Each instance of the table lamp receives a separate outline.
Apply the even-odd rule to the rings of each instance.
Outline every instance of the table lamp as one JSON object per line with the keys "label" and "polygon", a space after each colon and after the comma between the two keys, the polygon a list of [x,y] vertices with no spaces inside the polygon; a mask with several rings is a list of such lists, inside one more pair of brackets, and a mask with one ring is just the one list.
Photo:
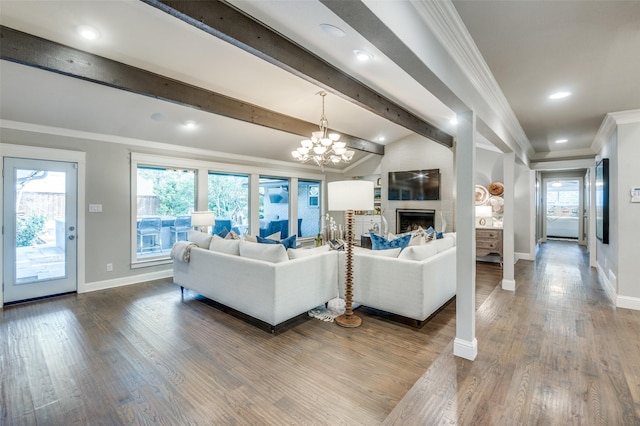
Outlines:
{"label": "table lamp", "polygon": [[492,219],[493,213],[491,205],[484,205],[475,207],[476,221],[476,226],[485,227],[493,227]]}
{"label": "table lamp", "polygon": [[346,211],[346,269],[345,292],[345,313],[337,317],[335,320],[338,325],[351,328],[360,326],[362,321],[359,317],[353,314],[352,306],[353,300],[353,283],[352,279],[353,259],[353,232],[354,210],[373,210],[374,207],[373,192],[374,187],[373,182],[361,180],[348,180],[328,183],[328,210],[333,211]]}
{"label": "table lamp", "polygon": [[194,211],[191,215],[191,223],[194,228],[199,228],[203,233],[208,233],[208,226],[215,224],[215,217],[214,212],[210,211]]}

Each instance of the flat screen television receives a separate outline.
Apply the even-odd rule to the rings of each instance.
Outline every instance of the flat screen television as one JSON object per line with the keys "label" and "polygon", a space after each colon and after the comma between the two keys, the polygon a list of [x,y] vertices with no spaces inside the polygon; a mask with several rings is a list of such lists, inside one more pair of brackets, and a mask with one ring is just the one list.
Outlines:
{"label": "flat screen television", "polygon": [[388,189],[388,200],[440,200],[440,174],[439,169],[431,169],[429,170],[397,171],[389,172]]}

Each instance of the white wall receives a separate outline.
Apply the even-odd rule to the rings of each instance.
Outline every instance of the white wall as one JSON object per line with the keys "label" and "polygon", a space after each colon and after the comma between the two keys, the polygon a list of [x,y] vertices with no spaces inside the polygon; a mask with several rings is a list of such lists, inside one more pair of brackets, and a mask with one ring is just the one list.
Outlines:
{"label": "white wall", "polygon": [[640,121],[635,123],[623,124],[618,125],[618,154],[615,166],[610,165],[610,169],[615,170],[617,183],[611,186],[616,202],[616,214],[611,222],[616,224],[615,234],[618,242],[618,273],[617,277],[618,291],[618,296],[634,299],[638,305],[635,309],[640,309],[640,283],[638,265],[640,258],[640,203],[630,203],[630,191],[632,187],[640,187],[640,174],[639,170],[640,154]]}

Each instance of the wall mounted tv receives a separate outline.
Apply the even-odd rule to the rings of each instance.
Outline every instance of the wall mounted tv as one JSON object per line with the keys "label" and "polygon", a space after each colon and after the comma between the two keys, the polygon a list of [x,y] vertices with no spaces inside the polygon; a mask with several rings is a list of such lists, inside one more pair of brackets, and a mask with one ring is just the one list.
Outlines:
{"label": "wall mounted tv", "polygon": [[388,200],[440,200],[440,174],[439,169],[425,170],[401,171],[389,172],[388,189]]}

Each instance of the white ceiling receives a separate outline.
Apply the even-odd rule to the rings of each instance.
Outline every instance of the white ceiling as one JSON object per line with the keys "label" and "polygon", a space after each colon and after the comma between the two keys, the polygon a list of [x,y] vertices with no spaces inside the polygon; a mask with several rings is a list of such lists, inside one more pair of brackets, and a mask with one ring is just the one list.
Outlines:
{"label": "white ceiling", "polygon": [[[640,54],[640,2],[529,2],[455,1],[455,5],[506,96],[536,153],[569,149],[568,156],[588,150],[606,112],[640,108]],[[320,111],[319,87],[197,29],[140,1],[56,1],[2,1],[0,24],[134,66],[310,122],[318,122]],[[0,61],[0,118],[5,122],[29,123],[99,134],[287,161],[301,137],[211,114],[199,110],[12,63]],[[455,128],[448,123],[455,114],[419,83],[319,1],[235,1],[231,3],[423,119],[455,136]],[[380,117],[331,92],[326,101],[326,113],[332,129],[371,141],[386,137],[382,145],[404,138],[412,132]],[[551,104],[544,99],[548,93],[558,87],[567,87],[575,93],[571,99]],[[75,29],[83,23],[97,28],[102,36],[93,43],[80,39]],[[345,31],[345,37],[336,38],[319,29],[321,23],[334,24]],[[355,61],[353,49],[365,49],[375,56],[368,64]],[[548,142],[561,134],[571,140],[562,147]],[[190,118],[200,125],[190,132],[180,125]],[[166,118],[161,122],[150,118],[153,113],[161,113]]]}

